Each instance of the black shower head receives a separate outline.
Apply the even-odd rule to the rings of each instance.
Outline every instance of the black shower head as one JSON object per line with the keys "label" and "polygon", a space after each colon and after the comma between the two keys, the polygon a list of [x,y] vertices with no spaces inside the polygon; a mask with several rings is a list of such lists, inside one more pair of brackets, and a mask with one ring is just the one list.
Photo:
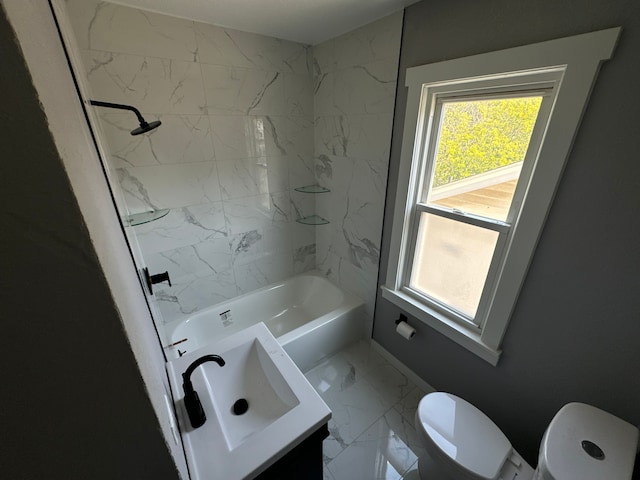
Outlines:
{"label": "black shower head", "polygon": [[146,122],[139,111],[139,110],[132,106],[121,104],[116,104],[114,103],[90,100],[90,104],[95,106],[99,106],[118,109],[129,110],[135,113],[141,126],[131,131],[131,135],[139,135],[143,133],[146,133],[156,128],[161,125],[161,121],[154,121],[150,123]]}
{"label": "black shower head", "polygon": [[149,123],[145,122],[141,122],[139,127],[131,131],[131,135],[136,136],[134,135],[139,135],[143,133],[146,133],[156,128],[161,125],[161,121],[157,120],[159,121],[154,121]]}

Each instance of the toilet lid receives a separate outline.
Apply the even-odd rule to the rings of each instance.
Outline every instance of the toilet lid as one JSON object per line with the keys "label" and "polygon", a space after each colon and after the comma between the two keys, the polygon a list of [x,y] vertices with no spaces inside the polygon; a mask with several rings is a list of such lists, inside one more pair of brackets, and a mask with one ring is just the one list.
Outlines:
{"label": "toilet lid", "polygon": [[454,395],[442,392],[435,392],[425,396],[419,403],[418,416],[425,432],[433,444],[444,454],[457,464],[480,478],[491,479],[497,478],[501,468],[512,449],[511,444],[499,428],[484,414],[474,406],[462,399]]}

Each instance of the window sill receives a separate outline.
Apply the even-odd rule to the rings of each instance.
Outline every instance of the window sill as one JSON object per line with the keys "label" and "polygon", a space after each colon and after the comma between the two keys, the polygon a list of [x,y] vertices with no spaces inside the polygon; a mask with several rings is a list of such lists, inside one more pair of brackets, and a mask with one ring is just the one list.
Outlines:
{"label": "window sill", "polygon": [[419,320],[468,350],[494,366],[496,366],[500,357],[501,350],[491,347],[482,341],[481,332],[474,331],[449,319],[406,294],[400,291],[390,289],[382,285],[381,289],[383,297],[415,318]]}

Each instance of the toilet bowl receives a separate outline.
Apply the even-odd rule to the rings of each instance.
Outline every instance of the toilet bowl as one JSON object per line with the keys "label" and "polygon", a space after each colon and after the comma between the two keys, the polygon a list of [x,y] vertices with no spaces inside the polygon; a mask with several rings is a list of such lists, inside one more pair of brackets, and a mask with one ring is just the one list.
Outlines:
{"label": "toilet bowl", "polygon": [[457,396],[442,392],[435,392],[422,397],[415,415],[416,428],[427,453],[419,458],[418,468],[421,480],[625,480],[631,479],[638,441],[638,428],[604,411],[582,403],[569,403],[558,412],[549,425],[541,442],[538,465],[535,470],[515,451],[502,431],[484,414],[474,406]]}

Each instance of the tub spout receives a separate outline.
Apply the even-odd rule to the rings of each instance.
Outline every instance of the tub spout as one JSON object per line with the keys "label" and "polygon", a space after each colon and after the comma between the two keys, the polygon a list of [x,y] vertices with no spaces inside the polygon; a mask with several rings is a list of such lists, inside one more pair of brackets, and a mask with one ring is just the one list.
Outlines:
{"label": "tub spout", "polygon": [[191,425],[194,429],[202,426],[206,420],[206,416],[198,395],[194,389],[190,379],[190,376],[197,367],[206,362],[211,361],[215,362],[221,367],[225,365],[225,361],[218,355],[205,355],[192,362],[182,375],[183,379],[184,402],[189,418]]}

